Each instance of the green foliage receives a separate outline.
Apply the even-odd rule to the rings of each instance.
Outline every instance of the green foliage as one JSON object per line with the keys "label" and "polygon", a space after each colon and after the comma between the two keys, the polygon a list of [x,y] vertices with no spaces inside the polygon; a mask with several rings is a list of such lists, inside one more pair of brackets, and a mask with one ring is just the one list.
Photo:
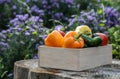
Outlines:
{"label": "green foliage", "polygon": [[[36,45],[39,44],[38,46],[44,43],[43,42],[44,35],[46,35],[49,30],[48,29],[41,26],[38,26],[34,24],[34,22],[29,21],[25,23],[27,24],[26,25],[22,24],[19,25],[19,28],[13,29],[15,28],[11,29],[11,32],[9,33],[4,34],[6,35],[6,39],[2,39],[8,44],[8,49],[7,47],[5,51],[4,49],[1,53],[0,51],[0,75],[1,75],[0,78],[4,79],[4,78],[6,79],[11,77],[8,77],[9,74],[13,74],[14,61],[15,62],[19,60],[30,59],[32,59],[37,53],[37,49]],[[20,29],[21,27],[21,31],[17,31]],[[25,33],[27,32],[28,34]],[[2,48],[4,47],[0,47]],[[1,51],[1,49],[0,50]]]}
{"label": "green foliage", "polygon": [[110,1],[108,0],[110,2],[111,6],[112,6],[118,10],[120,13],[120,7],[118,5],[120,4],[120,0],[113,0],[115,1],[111,0]]}
{"label": "green foliage", "polygon": [[5,29],[8,28],[3,26],[8,25],[6,24],[4,23],[8,23],[9,19],[11,15],[11,10],[8,4],[1,5],[0,3],[0,31],[3,29]]}
{"label": "green foliage", "polygon": [[117,27],[113,27],[108,30],[109,36],[109,43],[112,44],[113,50],[112,49],[113,57],[113,58],[120,59],[120,26],[115,26]]}

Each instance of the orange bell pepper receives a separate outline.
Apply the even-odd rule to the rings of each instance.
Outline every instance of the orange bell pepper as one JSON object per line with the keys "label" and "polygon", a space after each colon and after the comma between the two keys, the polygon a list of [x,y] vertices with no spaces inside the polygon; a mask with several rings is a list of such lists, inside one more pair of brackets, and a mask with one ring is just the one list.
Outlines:
{"label": "orange bell pepper", "polygon": [[49,34],[48,34],[47,38],[45,38],[44,42],[46,46],[58,47],[62,47],[64,42],[64,37],[57,31],[55,30],[53,31]]}
{"label": "orange bell pepper", "polygon": [[64,37],[64,42],[63,47],[68,48],[83,48],[84,46],[84,41],[80,36],[79,37],[75,31],[70,31],[66,33]]}

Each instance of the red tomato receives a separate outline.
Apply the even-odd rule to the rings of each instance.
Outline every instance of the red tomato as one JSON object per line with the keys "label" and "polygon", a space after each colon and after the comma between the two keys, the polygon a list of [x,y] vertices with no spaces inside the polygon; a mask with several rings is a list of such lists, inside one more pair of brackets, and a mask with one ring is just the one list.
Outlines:
{"label": "red tomato", "polygon": [[102,45],[103,46],[108,44],[108,39],[107,35],[106,35],[103,33],[96,33],[102,40],[101,46]]}
{"label": "red tomato", "polygon": [[64,38],[65,34],[63,31],[62,31],[58,31]]}

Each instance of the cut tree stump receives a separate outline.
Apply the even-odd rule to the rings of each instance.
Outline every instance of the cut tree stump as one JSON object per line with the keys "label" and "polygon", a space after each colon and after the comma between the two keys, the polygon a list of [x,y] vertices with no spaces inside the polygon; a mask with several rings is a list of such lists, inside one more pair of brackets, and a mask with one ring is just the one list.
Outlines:
{"label": "cut tree stump", "polygon": [[22,60],[15,62],[14,67],[14,79],[120,79],[120,61],[116,60],[114,60],[113,59],[112,64],[102,66],[87,70],[81,71],[76,71],[60,70],[56,69],[44,68],[39,68],[38,65],[38,60],[36,59],[33,59],[29,60]]}

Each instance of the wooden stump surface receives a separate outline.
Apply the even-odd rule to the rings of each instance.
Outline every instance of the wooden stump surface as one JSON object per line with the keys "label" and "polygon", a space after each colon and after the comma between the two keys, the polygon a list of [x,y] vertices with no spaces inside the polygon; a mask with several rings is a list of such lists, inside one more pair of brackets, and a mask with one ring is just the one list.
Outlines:
{"label": "wooden stump surface", "polygon": [[59,70],[57,69],[43,68],[38,67],[38,60],[36,59],[33,59],[29,60],[22,60],[15,62],[14,67],[14,79],[120,79],[120,61],[113,60],[112,63],[114,64],[111,64],[103,66],[98,67],[91,69],[77,72],[75,71]]}

